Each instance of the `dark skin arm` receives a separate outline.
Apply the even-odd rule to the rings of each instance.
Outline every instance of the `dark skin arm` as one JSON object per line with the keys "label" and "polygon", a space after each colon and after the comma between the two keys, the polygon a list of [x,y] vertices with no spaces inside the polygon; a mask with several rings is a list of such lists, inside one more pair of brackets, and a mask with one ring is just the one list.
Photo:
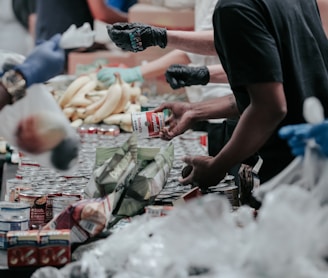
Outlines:
{"label": "dark skin arm", "polygon": [[[185,162],[193,167],[192,171],[186,178],[179,180],[183,184],[188,184],[193,183],[205,188],[218,184],[224,177],[229,169],[255,153],[269,138],[287,113],[287,107],[282,83],[262,83],[247,86],[250,97],[251,103],[241,116],[238,124],[230,140],[222,150],[214,158],[206,156],[196,156],[183,158]],[[203,102],[199,104],[189,104],[184,110],[180,110],[180,114],[173,115],[169,122],[170,126],[163,131],[162,137],[166,139],[170,139],[177,135],[183,133],[194,121],[216,118],[230,118],[237,115],[237,110],[236,104],[232,96],[228,96],[219,98],[215,101]],[[163,104],[161,108],[174,108],[174,105],[167,105]]]}

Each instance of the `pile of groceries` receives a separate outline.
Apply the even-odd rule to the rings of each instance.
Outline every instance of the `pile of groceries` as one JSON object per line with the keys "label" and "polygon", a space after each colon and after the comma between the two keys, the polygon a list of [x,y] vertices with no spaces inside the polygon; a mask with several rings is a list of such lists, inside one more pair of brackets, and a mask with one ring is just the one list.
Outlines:
{"label": "pile of groceries", "polygon": [[[181,158],[186,155],[199,154],[206,154],[205,133],[191,131],[185,135],[174,139],[169,142],[157,138],[152,124],[164,121],[164,114],[158,115],[151,112],[138,112],[131,116],[136,126],[134,133],[122,132],[117,125],[95,124],[85,124],[76,128],[81,144],[79,152],[77,167],[68,175],[43,166],[28,156],[21,155],[15,177],[6,180],[5,200],[0,202],[0,249],[7,252],[7,267],[12,268],[54,266],[62,266],[71,261],[72,246],[75,244],[82,245],[99,238],[107,237],[123,222],[132,217],[146,213],[153,216],[163,216],[175,206],[201,193],[190,185],[184,187],[177,181],[184,166]],[[227,176],[218,186],[209,189],[212,193],[225,194],[234,206],[238,206],[238,191],[231,176]],[[141,126],[146,120],[151,124]],[[153,129],[150,133],[149,128]]]}

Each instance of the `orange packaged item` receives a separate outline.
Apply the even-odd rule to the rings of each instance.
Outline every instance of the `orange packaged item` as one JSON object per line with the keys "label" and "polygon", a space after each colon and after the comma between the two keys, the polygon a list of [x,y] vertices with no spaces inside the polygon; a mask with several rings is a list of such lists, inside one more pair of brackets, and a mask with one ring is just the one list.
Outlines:
{"label": "orange packaged item", "polygon": [[9,231],[7,234],[7,238],[8,246],[7,255],[8,267],[19,267],[38,266],[38,230],[31,230],[29,231]]}
{"label": "orange packaged item", "polygon": [[61,266],[66,264],[71,261],[70,238],[70,230],[66,229],[61,230],[41,230],[39,233],[39,241],[40,239],[39,248],[39,266]]}

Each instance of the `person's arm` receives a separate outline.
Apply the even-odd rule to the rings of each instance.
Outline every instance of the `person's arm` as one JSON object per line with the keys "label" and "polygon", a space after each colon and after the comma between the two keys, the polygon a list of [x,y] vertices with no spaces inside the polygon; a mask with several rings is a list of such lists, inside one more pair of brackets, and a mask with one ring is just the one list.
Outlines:
{"label": "person's arm", "polygon": [[231,167],[239,163],[259,150],[273,133],[279,124],[287,114],[287,106],[284,94],[283,85],[280,83],[262,83],[249,86],[248,87],[251,103],[243,113],[240,118],[236,127],[229,141],[223,149],[217,155],[214,160],[214,168],[220,165],[226,171]]}
{"label": "person's arm", "polygon": [[166,81],[170,84],[171,88],[176,89],[183,87],[195,85],[206,85],[210,82],[215,83],[228,83],[228,79],[222,65],[200,66],[192,66],[177,64],[173,64],[168,67],[165,73]]}
{"label": "person's arm", "polygon": [[209,71],[210,77],[210,81],[208,82],[215,83],[229,83],[228,80],[227,76],[221,64],[216,64],[218,65],[211,65],[207,66],[207,68]]}
{"label": "person's arm", "polygon": [[107,26],[107,32],[112,41],[119,47],[124,50],[135,52],[140,52],[151,46],[157,46],[164,48],[168,46],[185,51],[203,55],[211,55],[215,56],[217,55],[214,44],[214,35],[213,30],[203,31],[188,31],[166,30],[167,29],[141,23],[115,23],[115,24]]}
{"label": "person's arm", "polygon": [[109,86],[114,83],[116,79],[114,74],[117,72],[120,73],[122,79],[126,82],[131,83],[137,81],[142,82],[146,79],[157,78],[155,77],[163,76],[166,70],[170,65],[176,61],[185,64],[190,63],[190,60],[188,56],[185,52],[178,50],[174,50],[159,58],[149,62],[143,65],[130,68],[105,67],[98,72],[97,76],[98,80],[102,82],[105,86]]}
{"label": "person's arm", "polygon": [[174,50],[160,57],[159,58],[149,62],[147,64],[141,65],[140,69],[144,79],[154,78],[160,76],[164,76],[165,72],[170,65],[174,63],[184,64],[188,64],[191,62],[188,56],[184,51],[178,50]]}
{"label": "person's arm", "polygon": [[175,137],[183,133],[187,130],[191,128],[193,124],[199,121],[211,119],[234,118],[239,117],[239,111],[238,111],[235,98],[233,94],[232,94],[210,100],[195,103],[183,102],[166,102],[162,104],[158,107],[154,109],[154,112],[160,112],[166,109],[170,109],[171,113],[169,118],[166,122],[167,126],[163,128],[160,134],[161,138],[165,140],[170,140]]}
{"label": "person's arm", "polygon": [[206,156],[191,156],[183,158],[184,162],[191,166],[191,171],[187,177],[178,179],[183,184],[194,184],[199,186],[204,189],[219,183],[231,167],[241,162],[252,155],[259,150],[272,134],[287,113],[287,107],[282,83],[263,83],[248,86],[248,90],[251,100],[250,104],[241,116],[235,129],[230,139],[220,152],[213,158]]}
{"label": "person's arm", "polygon": [[111,24],[117,22],[126,22],[128,21],[128,17],[127,13],[122,12],[117,9],[113,8],[107,6],[104,0],[87,0],[90,10],[94,18],[95,19]]}
{"label": "person's arm", "polygon": [[213,30],[203,31],[185,31],[167,30],[166,34],[167,36],[167,46],[185,51],[203,55],[213,55],[218,56],[214,46],[214,39]]}

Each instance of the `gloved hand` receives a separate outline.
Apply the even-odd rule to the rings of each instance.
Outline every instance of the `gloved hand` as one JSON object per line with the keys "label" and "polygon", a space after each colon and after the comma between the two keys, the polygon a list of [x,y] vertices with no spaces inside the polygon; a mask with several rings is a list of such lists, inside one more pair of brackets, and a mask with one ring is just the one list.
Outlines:
{"label": "gloved hand", "polygon": [[167,70],[165,74],[166,78],[166,80],[174,90],[182,87],[194,85],[207,85],[210,79],[210,75],[207,67],[206,66],[194,67],[176,64],[170,66]]}
{"label": "gloved hand", "polygon": [[309,124],[305,124],[291,125],[283,127],[279,130],[279,134],[281,138],[288,140],[288,143],[291,148],[292,152],[295,156],[304,155],[305,150],[306,146],[307,140],[314,139],[319,146],[322,152],[328,157],[328,121],[325,122],[318,124],[313,125]]}
{"label": "gloved hand", "polygon": [[321,150],[324,154],[324,155],[328,156],[328,121],[324,121],[323,123],[317,124],[311,127],[307,136],[309,137],[307,138],[314,138],[316,143],[320,146]]}
{"label": "gloved hand", "polygon": [[151,46],[160,46],[161,48],[165,48],[167,44],[167,38],[166,29],[152,26],[140,23],[116,23],[112,25],[107,25],[107,31],[112,41],[119,47],[124,50],[135,52],[142,51]]}
{"label": "gloved hand", "polygon": [[114,83],[115,82],[115,78],[114,73],[118,72],[123,80],[124,81],[128,83],[131,83],[137,81],[143,82],[144,81],[143,77],[141,73],[140,66],[137,67],[129,68],[110,67],[104,68],[103,68],[97,73],[97,77],[99,81],[101,81],[104,85],[108,87]]}
{"label": "gloved hand", "polygon": [[312,126],[313,125],[307,124],[298,124],[294,125],[290,125],[282,127],[279,131],[279,136],[283,139],[287,140],[287,142],[291,149],[292,154],[296,156],[303,156],[304,154],[307,142],[308,134]]}
{"label": "gloved hand", "polygon": [[35,48],[32,52],[25,60],[22,64],[16,66],[14,69],[18,71],[23,75],[26,82],[27,87],[31,86],[32,84],[44,82],[53,77],[63,72],[65,63],[65,55],[64,50],[59,47],[59,44],[61,36],[60,34],[55,34],[52,38],[37,46]]}

